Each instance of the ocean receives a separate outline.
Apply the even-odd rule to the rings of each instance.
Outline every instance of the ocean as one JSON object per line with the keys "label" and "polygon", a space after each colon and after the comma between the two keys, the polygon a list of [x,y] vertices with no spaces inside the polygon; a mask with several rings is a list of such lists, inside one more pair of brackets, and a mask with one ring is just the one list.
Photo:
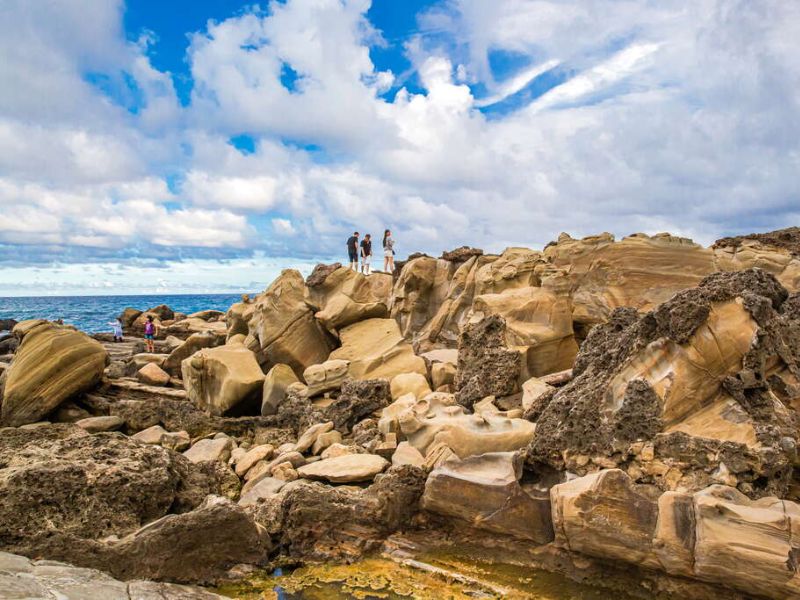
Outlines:
{"label": "ocean", "polygon": [[110,331],[109,323],[127,307],[131,307],[142,310],[162,304],[166,304],[176,311],[188,314],[207,309],[226,311],[232,304],[240,301],[243,294],[165,295],[95,296],[49,296],[27,297],[0,297],[0,319],[14,319],[18,321],[34,318],[42,318],[50,320],[63,319],[65,323],[71,324],[88,333]]}

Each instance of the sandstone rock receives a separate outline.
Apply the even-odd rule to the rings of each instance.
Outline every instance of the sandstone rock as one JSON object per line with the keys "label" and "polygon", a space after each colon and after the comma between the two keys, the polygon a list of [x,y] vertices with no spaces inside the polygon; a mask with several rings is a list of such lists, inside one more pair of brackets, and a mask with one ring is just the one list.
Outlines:
{"label": "sandstone rock", "polygon": [[299,479],[299,474],[289,462],[285,462],[278,465],[271,470],[273,478],[287,482],[294,481]]}
{"label": "sandstone rock", "polygon": [[174,376],[180,375],[182,362],[193,355],[198,351],[204,348],[214,347],[220,344],[220,338],[216,335],[205,333],[193,333],[172,350],[161,365],[164,370]]}
{"label": "sandstone rock", "polygon": [[75,424],[79,427],[90,433],[97,433],[116,430],[121,428],[124,424],[124,420],[117,416],[101,416],[97,417],[91,417],[79,420]]}
{"label": "sandstone rock", "polygon": [[154,425],[133,435],[131,438],[142,442],[146,444],[157,445],[161,445],[162,437],[168,433],[161,425]]}
{"label": "sandstone rock", "polygon": [[307,397],[313,397],[329,391],[339,389],[348,375],[349,363],[347,360],[336,359],[334,360],[328,360],[320,364],[310,366],[303,372],[303,378],[308,386],[306,393]]}
{"label": "sandstone rock", "polygon": [[170,375],[154,363],[149,363],[140,369],[137,373],[137,379],[143,383],[148,385],[163,386],[167,385],[170,380]]}
{"label": "sandstone rock", "polygon": [[438,389],[444,386],[454,385],[457,371],[455,364],[441,362],[431,364],[431,378],[434,389]]}
{"label": "sandstone rock", "polygon": [[[592,469],[590,463],[576,464],[575,457],[586,456],[596,463],[610,468],[626,460],[620,452],[637,442],[654,442],[655,464],[644,465],[638,460],[626,464],[636,478],[644,468],[661,489],[697,490],[721,480],[748,484],[752,494],[785,493],[798,436],[789,410],[779,398],[789,370],[798,368],[798,351],[788,342],[800,328],[800,308],[774,278],[761,270],[718,274],[706,278],[697,288],[680,293],[644,317],[624,308],[614,313],[609,324],[596,326],[585,341],[574,369],[574,379],[554,394],[538,419],[536,436],[530,450],[530,460],[582,474]],[[656,467],[678,461],[676,470]],[[719,478],[728,471],[733,478]],[[758,492],[751,486],[758,480]]]}
{"label": "sandstone rock", "polygon": [[92,416],[88,411],[74,403],[68,401],[61,404],[53,416],[54,422],[63,423],[74,423],[82,419],[88,418]]}
{"label": "sandstone rock", "polygon": [[142,313],[142,311],[130,307],[126,307],[123,311],[118,317],[123,325],[123,328],[128,329],[132,326],[134,322]]}
{"label": "sandstone rock", "polygon": [[11,367],[4,374],[1,422],[6,425],[17,426],[37,421],[55,409],[63,402],[93,388],[99,383],[107,362],[107,354],[102,345],[83,334],[72,329],[44,322],[38,324],[26,330],[23,322],[15,327],[15,336],[19,327],[26,331]]}
{"label": "sandstone rock", "polygon": [[287,392],[289,386],[299,381],[293,370],[287,365],[281,364],[277,364],[270,369],[266,376],[263,386],[261,409],[261,415],[264,416],[272,415],[276,413],[281,402],[285,399]]}
{"label": "sandstone rock", "polygon": [[233,441],[229,438],[223,438],[219,439],[204,439],[197,442],[182,454],[193,463],[198,463],[208,461],[214,461],[227,462],[233,448]]}
{"label": "sandstone rock", "polygon": [[427,471],[430,471],[437,468],[446,463],[451,462],[458,462],[460,459],[450,446],[443,442],[436,441],[427,447],[423,468]]}
{"label": "sandstone rock", "polygon": [[505,334],[506,327],[504,319],[496,315],[492,315],[466,326],[459,340],[458,368],[455,383],[457,391],[456,396],[459,403],[466,407],[470,407],[477,401],[490,395],[503,396],[514,394],[518,389],[521,372],[521,360],[519,352],[506,347]]}
{"label": "sandstone rock", "polygon": [[294,451],[302,453],[311,448],[316,441],[319,435],[323,434],[332,430],[335,424],[331,421],[329,422],[316,424],[308,428],[299,438],[294,447]]}
{"label": "sandstone rock", "polygon": [[195,318],[207,321],[216,321],[224,319],[225,313],[218,310],[208,309],[206,310],[198,311],[194,313],[189,314],[187,318]]}
{"label": "sandstone rock", "polygon": [[259,500],[271,497],[277,494],[286,483],[284,480],[270,477],[266,477],[259,480],[258,482],[242,493],[239,503],[240,506],[248,506],[257,504]]}
{"label": "sandstone rock", "polygon": [[159,353],[150,353],[143,352],[133,355],[129,360],[127,366],[128,373],[131,375],[135,375],[140,370],[149,364],[154,364],[160,367],[166,359],[168,355]]}
{"label": "sandstone rock", "polygon": [[325,449],[336,443],[340,443],[342,440],[342,434],[338,431],[334,430],[319,434],[314,442],[312,449],[312,454],[317,455],[321,454]]}
{"label": "sandstone rock", "polygon": [[417,449],[410,445],[407,441],[404,441],[399,443],[394,453],[393,453],[391,461],[393,466],[410,465],[418,467],[422,466],[425,462],[425,457]]}
{"label": "sandstone rock", "polygon": [[[318,275],[312,274],[307,281],[306,294],[306,302],[316,311],[315,316],[326,329],[335,335],[339,329],[356,322],[371,318],[383,318],[388,316],[388,308],[392,286],[390,275],[379,273],[367,277],[348,268],[341,266],[324,274],[320,271]],[[376,285],[382,280],[383,285]]]}
{"label": "sandstone rock", "polygon": [[265,444],[263,445],[259,445],[248,450],[244,456],[236,462],[235,472],[239,477],[243,477],[258,461],[270,459],[274,453],[274,447],[270,444]]}
{"label": "sandstone rock", "polygon": [[392,401],[411,392],[416,398],[421,398],[432,392],[430,386],[426,377],[419,373],[405,373],[394,376],[391,380],[390,386]]}
{"label": "sandstone rock", "polygon": [[346,455],[353,454],[363,453],[363,450],[359,451],[358,447],[350,445],[345,445],[341,443],[335,443],[326,449],[320,455],[322,459],[333,458]]}
{"label": "sandstone rock", "polygon": [[449,461],[435,469],[428,478],[422,501],[423,508],[438,514],[465,521],[475,527],[530,540],[538,544],[548,543],[553,540],[550,500],[547,489],[519,484],[522,473],[522,458],[514,453],[488,453],[460,461]]}
{"label": "sandstone rock", "polygon": [[[555,388],[536,377],[532,377],[524,382],[522,386],[522,397],[521,401],[523,410],[528,411],[536,408],[537,404],[541,404],[542,400],[546,395],[550,395],[555,392]],[[540,414],[542,409],[539,409],[536,413],[536,415]]]}
{"label": "sandstone rock", "polygon": [[798,226],[761,234],[752,234],[717,240],[713,245],[715,267],[721,271],[745,270],[755,266],[775,275],[784,287],[793,292],[800,290],[800,247]]}
{"label": "sandstone rock", "polygon": [[346,327],[339,332],[342,346],[331,353],[329,359],[342,359],[350,361],[348,372],[353,379],[363,379],[390,378],[402,373],[418,373],[425,375],[427,371],[423,358],[415,355],[411,345],[405,342],[400,333],[397,323],[394,319],[379,319],[375,318],[355,323]]}
{"label": "sandstone rock", "polygon": [[228,345],[200,350],[182,363],[183,382],[189,398],[199,407],[217,416],[233,412],[241,414],[255,414],[260,411],[260,406],[264,375],[252,352],[243,346]]}
{"label": "sandstone rock", "polygon": [[537,426],[523,419],[506,417],[499,413],[491,414],[469,414],[457,404],[451,394],[433,393],[418,401],[410,394],[397,400],[384,410],[378,427],[383,433],[396,432],[400,440],[404,439],[425,455],[433,443],[444,443],[460,458],[491,452],[515,451],[525,447],[534,437]]}
{"label": "sandstone rock", "polygon": [[370,481],[379,473],[386,469],[389,465],[388,461],[379,456],[367,454],[355,454],[326,459],[300,467],[297,471],[300,476],[307,479],[319,479],[326,480],[332,483],[344,483],[366,481]]}

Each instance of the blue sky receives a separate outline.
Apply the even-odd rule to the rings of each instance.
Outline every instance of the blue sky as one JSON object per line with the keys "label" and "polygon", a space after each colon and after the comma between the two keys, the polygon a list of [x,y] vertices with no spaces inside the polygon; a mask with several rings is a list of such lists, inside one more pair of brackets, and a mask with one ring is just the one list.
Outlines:
{"label": "blue sky", "polygon": [[62,0],[43,10],[27,0],[5,0],[0,15],[0,294],[81,292],[236,291],[265,285],[284,265],[307,269],[318,260],[339,259],[348,232],[394,230],[401,255],[420,250],[434,253],[466,243],[498,251],[509,245],[542,246],[565,230],[573,235],[671,231],[707,244],[719,236],[796,225],[800,205],[800,58],[795,50],[800,31],[800,4],[719,0],[640,2],[609,0],[289,0],[257,3],[210,0]]}

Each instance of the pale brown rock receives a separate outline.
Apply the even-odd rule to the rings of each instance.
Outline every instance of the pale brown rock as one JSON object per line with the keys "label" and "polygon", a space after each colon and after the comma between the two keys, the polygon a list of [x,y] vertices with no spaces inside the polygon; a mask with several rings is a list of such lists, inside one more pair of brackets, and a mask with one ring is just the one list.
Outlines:
{"label": "pale brown rock", "polygon": [[312,449],[312,454],[317,455],[321,454],[326,449],[332,445],[342,441],[342,434],[338,431],[334,430],[319,434],[314,442]]}
{"label": "pale brown rock", "polygon": [[227,462],[230,457],[233,446],[233,440],[227,437],[218,439],[204,439],[197,442],[189,449],[182,454],[193,463],[197,463],[211,461]]}
{"label": "pale brown rock", "polygon": [[546,394],[553,392],[555,388],[536,377],[532,377],[524,382],[522,386],[522,397],[521,401],[523,410],[530,410],[540,398]]}
{"label": "pale brown rock", "polygon": [[90,433],[98,433],[108,431],[113,431],[121,428],[125,424],[124,420],[117,416],[100,416],[98,417],[89,417],[75,422],[76,425],[81,428]]}
{"label": "pale brown rock", "polygon": [[306,396],[310,398],[327,392],[339,389],[348,376],[349,360],[333,359],[335,360],[328,360],[319,364],[310,366],[304,371],[303,378],[307,385]]}
{"label": "pale brown rock", "polygon": [[171,351],[161,366],[166,371],[171,374],[176,376],[180,375],[182,362],[201,349],[212,347],[219,345],[221,341],[218,335],[210,334],[204,332],[192,334]]}
{"label": "pale brown rock", "polygon": [[14,329],[16,336],[25,331],[11,367],[3,374],[4,380],[1,419],[2,425],[17,426],[37,421],[55,409],[63,402],[93,388],[99,383],[108,360],[106,351],[100,343],[73,329],[45,322],[39,322],[28,328],[28,322],[21,322]]}
{"label": "pale brown rock", "polygon": [[276,413],[281,402],[285,399],[289,386],[299,381],[293,370],[288,365],[278,364],[271,368],[264,379],[261,408],[261,415],[264,416],[272,415]]}
{"label": "pale brown rock", "polygon": [[298,439],[293,450],[300,453],[305,452],[314,445],[319,435],[323,434],[332,430],[335,424],[331,421],[330,422],[320,423],[313,425],[305,430]]}
{"label": "pale brown rock", "polygon": [[410,445],[406,440],[398,444],[396,449],[392,456],[391,462],[393,466],[410,465],[419,467],[423,465],[425,461],[425,457],[417,449]]}
{"label": "pale brown rock", "polygon": [[411,393],[418,398],[424,397],[432,391],[427,379],[423,374],[417,373],[403,373],[397,375],[390,380],[390,388],[392,400],[395,400],[404,395]]}
{"label": "pale brown rock", "polygon": [[136,376],[139,381],[147,385],[162,386],[169,384],[170,380],[170,375],[154,363],[148,363],[137,372]]}
{"label": "pale brown rock", "polygon": [[287,481],[270,477],[266,477],[259,480],[258,482],[246,489],[243,488],[242,494],[238,502],[240,506],[248,506],[256,504],[261,500],[271,497],[278,493]]}
{"label": "pale brown rock", "polygon": [[317,462],[303,466],[297,469],[299,476],[308,479],[319,479],[326,480],[332,483],[341,483],[371,481],[379,473],[386,469],[389,465],[388,461],[379,456],[367,454],[355,454],[321,460]]}
{"label": "pale brown rock", "polygon": [[299,474],[289,462],[284,462],[273,468],[271,472],[273,478],[288,482],[299,479]]}
{"label": "pale brown rock", "polygon": [[244,477],[247,472],[258,462],[262,460],[268,460],[274,455],[274,447],[270,444],[265,444],[256,446],[247,451],[236,463],[235,472],[240,477]]}

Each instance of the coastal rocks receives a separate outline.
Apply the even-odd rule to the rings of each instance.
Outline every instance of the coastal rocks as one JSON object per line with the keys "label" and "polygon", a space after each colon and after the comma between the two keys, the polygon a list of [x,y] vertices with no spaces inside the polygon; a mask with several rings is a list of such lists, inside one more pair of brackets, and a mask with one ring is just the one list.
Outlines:
{"label": "coastal rocks", "polygon": [[181,456],[157,446],[142,444],[117,433],[103,433],[92,435],[73,425],[48,425],[34,428],[0,428],[0,548],[13,552],[87,564],[91,560],[85,554],[80,540],[95,540],[112,535],[124,535],[171,512],[182,512],[197,506],[207,494],[218,490],[215,478],[197,469]]}
{"label": "coastal rocks", "polygon": [[450,251],[444,251],[440,257],[441,260],[449,261],[459,263],[464,262],[473,257],[483,255],[483,250],[467,246],[462,246]]}
{"label": "coastal rocks", "polygon": [[58,407],[61,403],[95,387],[100,381],[107,362],[107,355],[102,345],[74,329],[45,322],[41,322],[25,332],[22,342],[9,369],[5,372],[5,382],[2,403],[2,425],[17,426],[37,421]]}
{"label": "coastal rocks", "polygon": [[223,600],[224,597],[198,587],[176,584],[137,580],[124,582],[117,580],[98,570],[77,567],[58,562],[42,560],[32,561],[22,556],[0,552],[0,589],[8,598],[47,599],[54,598],[90,600]]}
{"label": "coastal rocks", "polygon": [[355,454],[325,459],[299,467],[297,471],[300,476],[307,479],[320,479],[335,483],[344,483],[368,481],[372,481],[376,475],[384,470],[389,466],[389,462],[380,456],[368,454]]}
{"label": "coastal rocks", "polygon": [[190,357],[200,350],[206,348],[214,347],[220,344],[220,339],[215,335],[211,335],[207,333],[195,333],[190,336],[178,346],[174,348],[166,358],[161,366],[166,372],[174,376],[180,375],[182,361]]}
{"label": "coastal rocks", "polygon": [[117,416],[99,416],[81,419],[75,422],[76,425],[89,433],[96,433],[119,430],[124,424],[124,420]]}
{"label": "coastal rocks", "polygon": [[218,439],[206,439],[200,440],[182,454],[193,463],[197,463],[211,461],[227,462],[231,455],[233,448],[233,440],[227,437],[223,437]]}
{"label": "coastal rocks", "polygon": [[391,403],[391,397],[389,383],[384,379],[371,379],[359,381],[348,380],[342,385],[341,393],[333,403],[322,410],[322,415],[333,423],[333,427],[343,433],[348,433],[358,422],[372,414],[383,409]]}
{"label": "coastal rocks", "polygon": [[348,268],[340,266],[332,271],[325,268],[325,273],[318,267],[306,283],[306,302],[315,312],[316,319],[333,335],[341,328],[356,322],[371,318],[383,318],[388,316],[388,308],[392,286],[392,278],[389,274],[376,273],[367,277]]}
{"label": "coastal rocks", "polygon": [[272,477],[265,477],[260,479],[254,484],[244,489],[238,502],[239,506],[246,507],[259,504],[259,502],[274,496],[285,486],[286,481]]}
{"label": "coastal rocks", "polygon": [[265,378],[263,385],[261,409],[261,416],[267,416],[276,414],[280,405],[286,397],[289,386],[299,382],[299,380],[289,365],[277,364],[270,369]]}
{"label": "coastal rocks", "polygon": [[784,287],[791,291],[800,291],[800,227],[791,227],[762,234],[753,234],[717,240],[712,246],[716,268],[721,271],[744,270],[748,268],[757,267],[773,274]]}
{"label": "coastal rocks", "polygon": [[418,373],[407,373],[395,376],[390,382],[391,396],[394,401],[405,394],[411,393],[418,398],[424,397],[432,391],[425,376]]}
{"label": "coastal rocks", "polygon": [[446,446],[460,459],[489,452],[506,452],[518,450],[528,445],[534,437],[537,425],[520,418],[509,418],[501,413],[487,410],[479,414],[468,414],[462,406],[458,405],[451,394],[433,393],[418,401],[411,393],[402,397],[383,410],[378,429],[383,433],[396,433],[399,441],[406,441],[424,455],[428,454],[430,448],[438,444]]}
{"label": "coastal rocks", "polygon": [[523,462],[517,453],[506,452],[502,453],[488,453],[458,461],[448,461],[431,472],[426,483],[421,505],[424,509],[437,514],[467,522],[474,527],[533,541],[539,545],[553,541],[550,498],[546,488],[520,484]]}
{"label": "coastal rocks", "polygon": [[160,386],[165,386],[169,384],[170,380],[170,375],[166,372],[155,363],[148,363],[139,370],[136,376],[137,380],[147,385]]}
{"label": "coastal rocks", "polygon": [[478,401],[488,396],[505,396],[513,394],[518,391],[521,372],[521,358],[519,352],[507,348],[505,342],[506,322],[501,316],[492,315],[466,326],[459,339],[458,367],[455,380],[456,396],[459,403],[468,408]]}
{"label": "coastal rocks", "polygon": [[189,434],[185,431],[169,432],[159,425],[154,425],[131,436],[131,439],[138,440],[147,444],[160,445],[180,453],[190,447],[191,441]]}
{"label": "coastal rocks", "polygon": [[350,363],[348,360],[336,359],[328,360],[320,364],[310,366],[304,371],[303,376],[307,386],[306,396],[310,398],[334,390],[339,389],[344,381],[348,376],[348,371]]}
{"label": "coastal rocks", "polygon": [[183,361],[182,368],[184,386],[191,401],[210,414],[218,416],[233,412],[240,414],[256,414],[260,412],[264,375],[253,353],[242,345],[228,345],[203,349]]}
{"label": "coastal rocks", "polygon": [[794,340],[800,330],[800,307],[769,273],[756,269],[748,271],[712,274],[696,288],[682,292],[641,318],[628,308],[616,311],[608,324],[595,327],[586,340],[576,361],[573,380],[553,395],[539,417],[536,436],[530,448],[529,460],[583,474],[600,467],[623,467],[637,479],[654,483],[663,489],[697,490],[714,483],[730,483],[751,496],[786,494],[799,439],[792,412],[792,394],[786,392],[797,371],[800,352]]}
{"label": "coastal rocks", "polygon": [[256,298],[248,323],[248,339],[253,340],[254,345],[249,347],[262,355],[264,360],[272,364],[288,364],[299,377],[308,366],[324,362],[335,345],[315,318],[312,310],[305,302],[306,287],[301,274],[294,270],[284,270],[265,292]]}
{"label": "coastal rocks", "polygon": [[415,355],[413,347],[404,340],[394,319],[382,319],[372,318],[350,325],[340,331],[341,347],[331,352],[329,359],[341,359],[349,361],[348,374],[354,379],[371,379],[384,378],[389,379],[401,373],[418,373],[425,375],[427,371],[424,359]]}

